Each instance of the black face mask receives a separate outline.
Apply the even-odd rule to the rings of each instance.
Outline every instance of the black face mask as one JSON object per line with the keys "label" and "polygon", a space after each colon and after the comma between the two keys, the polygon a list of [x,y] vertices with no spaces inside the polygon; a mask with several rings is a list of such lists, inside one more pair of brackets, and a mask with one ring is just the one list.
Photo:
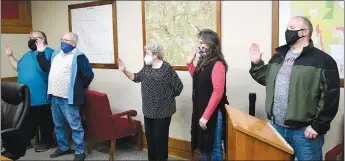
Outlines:
{"label": "black face mask", "polygon": [[37,49],[36,43],[36,39],[30,39],[28,42],[28,46],[32,51],[36,51]]}
{"label": "black face mask", "polygon": [[300,38],[304,37],[305,36],[300,37],[298,34],[299,30],[300,31],[305,29],[295,30],[289,30],[287,29],[285,33],[285,36],[286,42],[288,45],[292,45],[296,43]]}

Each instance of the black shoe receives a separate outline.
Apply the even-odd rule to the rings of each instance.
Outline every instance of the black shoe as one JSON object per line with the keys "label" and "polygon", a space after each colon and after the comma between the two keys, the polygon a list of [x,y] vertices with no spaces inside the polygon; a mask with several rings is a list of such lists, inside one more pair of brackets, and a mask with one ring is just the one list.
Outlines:
{"label": "black shoe", "polygon": [[55,147],[55,144],[40,144],[36,146],[35,149],[36,152],[43,152]]}
{"label": "black shoe", "polygon": [[75,156],[73,160],[74,161],[84,161],[86,156],[85,156],[84,152],[83,154],[75,154]]}
{"label": "black shoe", "polygon": [[55,153],[50,154],[50,158],[56,158],[64,155],[73,154],[74,153],[71,149],[64,151],[63,151],[59,149],[54,152]]}

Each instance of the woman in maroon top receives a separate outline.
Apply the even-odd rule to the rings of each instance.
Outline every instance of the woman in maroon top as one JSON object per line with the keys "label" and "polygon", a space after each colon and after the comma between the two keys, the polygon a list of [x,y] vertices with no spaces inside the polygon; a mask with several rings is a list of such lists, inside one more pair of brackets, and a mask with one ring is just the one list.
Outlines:
{"label": "woman in maroon top", "polygon": [[[226,83],[226,78],[227,64],[221,51],[220,41],[217,33],[208,29],[201,30],[198,35],[199,45],[194,50],[192,54],[188,59],[187,66],[190,74],[193,78],[193,108],[191,134],[192,150],[199,149],[201,153],[201,160],[223,160],[223,153],[222,142],[225,138],[225,104],[228,104],[225,85]],[[196,68],[193,63],[193,62],[198,52],[199,58]]]}

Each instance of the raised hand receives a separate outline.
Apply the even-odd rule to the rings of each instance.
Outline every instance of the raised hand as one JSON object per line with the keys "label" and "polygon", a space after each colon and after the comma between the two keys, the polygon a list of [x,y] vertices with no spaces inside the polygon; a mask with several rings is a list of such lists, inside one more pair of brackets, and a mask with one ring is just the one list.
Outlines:
{"label": "raised hand", "polygon": [[195,59],[198,48],[197,50],[197,46],[196,45],[193,49],[192,54],[188,56],[187,61],[188,64],[192,63]]}
{"label": "raised hand", "polygon": [[36,40],[37,52],[43,52],[46,48],[47,47],[43,42],[42,40]]}
{"label": "raised hand", "polygon": [[10,45],[6,44],[5,49],[5,54],[8,56],[12,56],[13,55],[13,51]]}
{"label": "raised hand", "polygon": [[118,59],[119,67],[119,68],[122,72],[126,71],[126,69],[125,65],[121,59]]}
{"label": "raised hand", "polygon": [[259,45],[254,43],[253,43],[250,48],[249,52],[251,61],[252,62],[256,64],[256,63],[260,62],[260,61],[262,58],[262,53],[260,53]]}

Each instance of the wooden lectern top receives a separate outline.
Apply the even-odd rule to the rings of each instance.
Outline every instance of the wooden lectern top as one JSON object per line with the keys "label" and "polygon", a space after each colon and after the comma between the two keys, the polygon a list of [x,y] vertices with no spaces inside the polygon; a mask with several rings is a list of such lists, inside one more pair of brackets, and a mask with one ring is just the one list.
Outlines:
{"label": "wooden lectern top", "polygon": [[1,161],[10,161],[12,160],[4,156],[1,156]]}
{"label": "wooden lectern top", "polygon": [[228,114],[231,121],[232,126],[236,129],[244,133],[273,146],[282,150],[290,154],[294,154],[294,152],[292,148],[271,125],[271,124],[263,120],[261,120],[243,112],[236,108],[231,107],[228,105],[226,105],[226,109]]}

